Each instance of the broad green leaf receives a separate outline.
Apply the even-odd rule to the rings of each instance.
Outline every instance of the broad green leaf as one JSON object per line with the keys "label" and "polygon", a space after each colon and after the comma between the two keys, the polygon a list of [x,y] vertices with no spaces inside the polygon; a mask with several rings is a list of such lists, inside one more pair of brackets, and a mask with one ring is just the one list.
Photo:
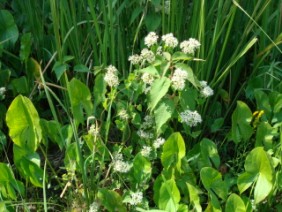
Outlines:
{"label": "broad green leaf", "polygon": [[12,72],[8,69],[4,69],[6,70],[0,70],[0,87],[5,87],[8,83],[10,79],[11,73]]}
{"label": "broad green leaf", "polygon": [[238,143],[242,141],[248,141],[248,139],[252,136],[253,132],[253,130],[250,124],[250,123],[252,119],[252,113],[248,106],[243,102],[239,101],[237,101],[237,106],[232,115],[232,127],[231,132],[233,141],[236,143]]}
{"label": "broad green leaf", "polygon": [[131,14],[130,21],[129,20],[129,25],[131,25],[136,19],[141,13],[142,15],[143,9],[142,7],[136,7]]}
{"label": "broad green leaf", "polygon": [[19,33],[17,26],[11,13],[7,10],[0,10],[0,45],[3,44],[4,48],[12,48],[18,39]]}
{"label": "broad green leaf", "polygon": [[18,170],[19,170],[22,176],[27,179],[34,185],[38,187],[42,187],[43,185],[43,171],[40,167],[40,159],[39,154],[28,149],[17,146],[19,145],[14,144],[13,149],[14,161]]}
{"label": "broad green leaf", "polygon": [[172,56],[172,60],[175,61],[184,60],[184,61],[188,60],[188,61],[193,59],[193,57],[189,56],[186,54],[182,52],[175,52]]}
{"label": "broad green leaf", "polygon": [[91,99],[91,94],[88,87],[83,83],[76,79],[74,78],[69,82],[67,90],[68,89],[71,105],[72,111],[74,118],[77,123],[77,126],[85,121],[87,117],[91,115],[93,112],[93,107]]}
{"label": "broad green leaf", "polygon": [[27,60],[29,57],[31,50],[31,44],[32,46],[31,39],[31,33],[26,33],[22,35],[21,38],[20,56],[21,61],[27,61]]}
{"label": "broad green leaf", "polygon": [[150,74],[154,76],[159,76],[159,74],[157,70],[154,66],[151,65],[147,67],[139,70],[137,71],[141,73],[146,73]]}
{"label": "broad green leaf", "polygon": [[188,75],[187,81],[188,80],[195,88],[196,86],[196,88],[200,86],[200,84],[197,78],[194,74],[193,71],[190,66],[187,65],[183,63],[177,63],[175,66],[175,67],[186,71]]}
{"label": "broad green leaf", "polygon": [[180,99],[179,99],[182,110],[186,110],[188,107],[191,110],[195,110],[196,108],[197,102],[195,101],[198,101],[198,91],[195,89],[186,87],[179,95],[180,95]]}
{"label": "broad green leaf", "polygon": [[74,66],[74,71],[77,72],[85,72],[85,73],[89,72],[88,66],[87,68],[86,66],[82,64],[79,64]]}
{"label": "broad green leaf", "polygon": [[224,118],[218,118],[214,120],[212,125],[211,126],[211,132],[214,133],[220,130],[220,129],[224,123]]}
{"label": "broad green leaf", "polygon": [[178,132],[175,133],[171,134],[164,144],[163,147],[163,151],[161,157],[161,161],[164,168],[164,169],[168,169],[172,166],[173,166],[177,167],[180,172],[181,166],[181,161],[184,156],[185,156],[186,150],[184,141],[180,133]]}
{"label": "broad green leaf", "polygon": [[273,149],[273,144],[272,146],[273,140],[273,139],[277,134],[278,133],[277,130],[278,130],[277,128],[273,128],[268,122],[260,122],[257,128],[256,135],[256,147],[259,146],[264,146],[266,150]]}
{"label": "broad green leaf", "polygon": [[14,200],[17,198],[16,193],[17,192],[22,195],[24,194],[24,188],[23,183],[18,181],[15,179],[11,169],[7,164],[1,163],[0,164],[0,192],[4,198],[8,199],[10,198]]}
{"label": "broad green leaf", "polygon": [[57,79],[59,81],[61,77],[64,73],[69,67],[70,66],[64,63],[58,62],[57,61],[54,65],[52,70],[54,71]]}
{"label": "broad green leaf", "polygon": [[137,184],[143,184],[150,179],[151,174],[152,170],[151,164],[149,160],[142,156],[140,152],[139,154],[136,155],[133,161],[133,171],[134,177],[136,181]]}
{"label": "broad green leaf", "polygon": [[40,120],[37,112],[31,101],[26,97],[19,95],[12,102],[7,112],[6,118],[6,122],[9,129],[9,134],[14,143],[20,147],[31,150],[35,152],[42,138],[42,133],[40,124]]}
{"label": "broad green leaf", "polygon": [[173,178],[162,183],[160,190],[160,193],[158,205],[159,209],[165,210],[168,211],[177,211],[178,207],[178,204],[180,200],[180,193],[174,180]]}
{"label": "broad green leaf", "polygon": [[217,169],[219,168],[220,162],[220,158],[218,154],[217,148],[213,141],[210,140],[206,138],[205,138],[200,142],[201,152],[201,156],[199,161],[200,167],[213,167],[213,166]]}
{"label": "broad green leaf", "polygon": [[62,149],[65,145],[64,141],[62,140],[61,133],[61,127],[59,123],[54,120],[48,121],[44,119],[42,119],[41,118],[40,123],[42,127],[42,132],[43,136],[45,139],[49,139],[54,143],[58,144],[58,146],[60,147],[61,151]]}
{"label": "broad green leaf", "polygon": [[189,183],[187,183],[187,189],[188,187],[190,201],[193,205],[196,212],[201,212],[202,210],[202,208],[200,204],[199,189],[198,189],[193,185]]}
{"label": "broad green leaf", "polygon": [[21,94],[28,94],[30,88],[29,88],[26,76],[23,76],[12,80],[11,82],[13,89],[13,91],[14,95]]}
{"label": "broad green leaf", "polygon": [[168,99],[162,99],[154,111],[154,113],[156,125],[157,134],[159,135],[160,133],[161,127],[171,118],[173,114],[175,109],[175,105],[173,101],[174,100]]}
{"label": "broad green leaf", "polygon": [[152,83],[151,89],[149,93],[149,108],[152,112],[158,103],[166,93],[167,93],[170,86],[171,82],[168,78],[164,77],[157,79]]}
{"label": "broad green leaf", "polygon": [[98,198],[103,206],[108,210],[106,211],[114,211],[125,212],[127,211],[125,206],[123,205],[121,196],[116,192],[111,190],[103,189],[99,189],[98,194]]}
{"label": "broad green leaf", "polygon": [[270,120],[273,114],[272,115],[272,110],[271,105],[269,101],[269,96],[265,93],[262,91],[258,89],[256,90],[255,90],[254,94],[256,101],[257,108],[260,110],[264,110],[265,115],[266,115],[268,120]]}
{"label": "broad green leaf", "polygon": [[268,155],[267,154],[264,150],[263,147],[257,147],[251,151],[248,155],[245,162],[245,170],[246,172],[240,175],[238,179],[238,186],[240,193],[244,192],[247,188],[251,186],[252,183],[256,183],[254,191],[254,196],[255,204],[259,203],[260,202],[266,198],[271,191],[273,186],[273,174],[274,174],[271,162]]}
{"label": "broad green leaf", "polygon": [[100,103],[102,103],[105,99],[105,95],[107,90],[106,89],[106,83],[104,82],[104,78],[102,74],[98,74],[95,79],[94,90],[93,88],[94,98],[94,114],[97,115],[96,112],[97,109]]}
{"label": "broad green leaf", "polygon": [[227,198],[227,188],[226,184],[222,179],[221,173],[214,169],[210,167],[205,167],[201,169],[200,173],[200,177],[203,184],[206,190],[210,193],[214,192],[217,196],[224,200]]}
{"label": "broad green leaf", "polygon": [[155,13],[153,13],[152,11],[146,15],[145,22],[146,27],[149,32],[152,31],[154,31],[160,26],[161,22],[161,16],[159,14]]}
{"label": "broad green leaf", "polygon": [[246,212],[246,208],[244,203],[242,199],[238,195],[233,193],[233,194],[230,195],[226,202],[225,211],[232,212]]}
{"label": "broad green leaf", "polygon": [[27,69],[27,76],[28,74],[30,81],[32,78],[33,77],[37,79],[35,80],[41,81],[40,77],[41,73],[41,67],[40,65],[35,59],[31,58],[29,60],[28,58]]}

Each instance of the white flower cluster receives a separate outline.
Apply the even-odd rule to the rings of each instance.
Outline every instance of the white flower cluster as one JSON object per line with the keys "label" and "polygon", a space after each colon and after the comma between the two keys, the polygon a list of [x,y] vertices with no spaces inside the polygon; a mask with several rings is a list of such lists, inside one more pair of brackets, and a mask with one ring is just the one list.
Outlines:
{"label": "white flower cluster", "polygon": [[206,98],[212,96],[214,93],[213,89],[209,86],[208,86],[206,81],[200,81],[201,89],[200,93],[201,93],[202,96]]}
{"label": "white flower cluster", "polygon": [[111,87],[115,87],[118,86],[119,82],[119,80],[117,74],[118,70],[114,66],[110,65],[109,67],[108,65],[107,71],[104,77],[105,82]]}
{"label": "white flower cluster", "polygon": [[156,149],[160,148],[165,142],[165,139],[160,137],[161,138],[157,138],[153,143],[153,147]]}
{"label": "white flower cluster", "polygon": [[181,119],[182,123],[186,123],[188,126],[192,127],[196,126],[202,122],[202,119],[200,114],[196,111],[187,110],[181,113],[180,114]]}
{"label": "white flower cluster", "polygon": [[122,154],[118,153],[116,154],[114,154],[113,159],[113,167],[114,171],[122,173],[126,173],[130,170],[132,166],[133,165],[128,162],[125,162],[123,159],[123,158]]}
{"label": "white flower cluster", "polygon": [[173,75],[171,79],[172,85],[172,87],[176,90],[180,90],[180,91],[184,89],[185,85],[185,81],[188,77],[188,73],[184,70],[178,68],[178,69],[175,70]]}
{"label": "white flower cluster", "polygon": [[149,158],[152,150],[153,149],[149,146],[143,146],[142,150],[141,151],[141,155],[145,157]]}
{"label": "white flower cluster", "polygon": [[89,129],[88,132],[88,134],[95,136],[98,136],[99,132],[99,128],[96,126],[94,125],[96,124],[92,124]]}
{"label": "white flower cluster", "polygon": [[119,111],[118,115],[122,120],[126,120],[130,117],[129,116],[126,110],[124,109],[123,109]]}
{"label": "white flower cluster", "polygon": [[148,73],[143,73],[142,77],[141,78],[144,83],[147,84],[151,85],[152,84],[154,80],[154,76]]}
{"label": "white flower cluster", "polygon": [[90,206],[89,208],[89,212],[98,212],[99,211],[99,207],[100,207],[98,203],[97,202],[93,202]]}
{"label": "white flower cluster", "polygon": [[155,60],[155,56],[153,52],[150,50],[146,48],[144,48],[141,52],[142,62],[148,61],[147,62],[151,63]]}
{"label": "white flower cluster", "polygon": [[180,43],[180,47],[183,53],[184,52],[186,54],[194,54],[197,49],[199,49],[200,45],[201,45],[199,41],[193,38],[188,39],[190,40],[186,40]]}
{"label": "white flower cluster", "polygon": [[150,47],[157,43],[158,37],[158,36],[155,32],[151,32],[145,37],[144,42],[147,47]]}
{"label": "white flower cluster", "polygon": [[152,139],[154,137],[153,133],[150,132],[150,128],[154,127],[155,124],[154,119],[152,116],[148,115],[144,118],[144,122],[141,125],[140,129],[137,132],[137,133],[140,138],[147,139]]}
{"label": "white flower cluster", "polygon": [[178,45],[178,41],[177,38],[174,37],[172,33],[167,34],[162,36],[162,41],[164,41],[165,45],[165,46],[169,47],[174,48]]}
{"label": "white flower cluster", "polygon": [[132,63],[131,64],[135,65],[141,63],[142,61],[142,57],[140,55],[136,54],[129,56],[128,60]]}
{"label": "white flower cluster", "polygon": [[6,95],[4,95],[6,91],[6,88],[5,87],[1,87],[0,90],[0,98],[1,96],[4,100],[5,96]]}
{"label": "white flower cluster", "polygon": [[128,202],[132,205],[137,205],[141,203],[142,203],[143,197],[143,193],[139,191],[135,192],[132,192],[130,196],[130,201]]}

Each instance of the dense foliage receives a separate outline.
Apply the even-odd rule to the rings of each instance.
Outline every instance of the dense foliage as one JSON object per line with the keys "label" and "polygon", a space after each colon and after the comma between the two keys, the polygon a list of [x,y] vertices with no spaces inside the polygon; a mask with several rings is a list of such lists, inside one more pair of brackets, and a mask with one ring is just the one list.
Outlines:
{"label": "dense foliage", "polygon": [[184,211],[282,211],[282,122],[281,13],[282,1],[260,0],[251,1],[199,0],[83,0],[79,1],[55,0],[0,0],[0,211]]}

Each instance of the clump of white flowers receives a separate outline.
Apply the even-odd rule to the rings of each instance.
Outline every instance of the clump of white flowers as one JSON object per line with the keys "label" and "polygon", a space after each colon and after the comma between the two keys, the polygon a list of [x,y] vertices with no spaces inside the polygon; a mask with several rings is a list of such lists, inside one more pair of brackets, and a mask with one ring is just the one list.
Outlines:
{"label": "clump of white flowers", "polygon": [[132,192],[130,195],[130,199],[129,203],[132,205],[134,205],[134,206],[139,204],[142,203],[143,197],[143,193],[139,191],[135,192]]}
{"label": "clump of white flowers", "polygon": [[152,84],[154,80],[154,76],[153,75],[148,73],[144,73],[141,78],[144,83],[147,84],[151,85]]}
{"label": "clump of white flowers", "polygon": [[98,136],[99,132],[99,128],[96,126],[94,125],[96,124],[91,124],[91,125],[88,131],[88,134],[95,136]]}
{"label": "clump of white flowers", "polygon": [[185,81],[188,77],[188,73],[184,70],[178,68],[178,69],[175,70],[173,75],[171,79],[172,85],[172,87],[176,90],[180,90],[180,91],[184,89],[185,85]]}
{"label": "clump of white flowers", "polygon": [[129,56],[128,60],[134,65],[140,64],[142,61],[142,57],[140,55],[136,54]]}
{"label": "clump of white flowers", "polygon": [[90,206],[89,208],[89,212],[98,212],[99,211],[99,207],[100,207],[98,203],[97,202],[93,202]]}
{"label": "clump of white flowers", "polygon": [[150,146],[143,146],[142,150],[141,151],[141,155],[148,158],[149,157],[150,157],[152,149]]}
{"label": "clump of white flowers", "polygon": [[112,65],[111,65],[106,69],[107,71],[104,77],[104,81],[111,87],[117,87],[119,83],[119,79],[117,75],[118,70]]}
{"label": "clump of white flowers", "polygon": [[154,127],[155,123],[153,116],[147,115],[146,117],[145,115],[144,121],[141,125],[139,131],[138,129],[137,133],[140,138],[147,139],[151,139],[155,136],[154,135],[151,131],[150,133],[150,129]]}
{"label": "clump of white flowers", "polygon": [[178,41],[177,38],[174,37],[172,33],[170,33],[162,36],[162,40],[165,44],[165,46],[169,47],[174,48],[178,45]]}
{"label": "clump of white flowers", "polygon": [[157,43],[158,37],[158,36],[155,32],[151,32],[145,37],[144,42],[147,47],[150,47]]}
{"label": "clump of white flowers", "polygon": [[[5,87],[1,87],[0,90],[0,97],[2,97],[4,100],[5,96],[6,88]],[[0,99],[1,99],[2,98],[0,98]]]}
{"label": "clump of white flowers", "polygon": [[181,121],[181,122],[186,124],[191,127],[192,127],[196,126],[202,122],[202,120],[201,116],[197,111],[185,110],[185,111],[180,113]]}
{"label": "clump of white flowers", "polygon": [[212,96],[214,93],[213,89],[209,86],[208,86],[206,81],[200,81],[201,89],[200,93],[201,93],[202,96],[206,98]]}
{"label": "clump of white flowers", "polygon": [[155,54],[150,50],[146,48],[144,48],[141,52],[142,61],[143,63],[147,61],[148,62],[150,63],[154,61],[155,59]]}
{"label": "clump of white flowers", "polygon": [[194,54],[196,50],[200,48],[200,44],[201,45],[199,41],[193,38],[188,39],[190,40],[186,40],[180,43],[180,45],[181,51],[185,53],[186,54]]}
{"label": "clump of white flowers", "polygon": [[122,154],[118,153],[115,153],[113,156],[113,170],[117,172],[123,173],[127,173],[131,168],[132,166],[133,165],[128,162],[124,161],[123,158]]}
{"label": "clump of white flowers", "polygon": [[129,116],[126,110],[124,109],[123,109],[119,111],[118,115],[122,120],[126,120],[130,117]]}
{"label": "clump of white flowers", "polygon": [[165,142],[165,139],[160,137],[156,139],[153,143],[153,147],[156,149],[160,148]]}

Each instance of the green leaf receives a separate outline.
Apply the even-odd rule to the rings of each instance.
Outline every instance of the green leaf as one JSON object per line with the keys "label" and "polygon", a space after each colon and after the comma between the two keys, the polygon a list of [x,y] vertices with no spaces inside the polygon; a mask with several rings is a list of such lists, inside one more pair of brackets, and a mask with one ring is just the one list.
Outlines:
{"label": "green leaf", "polygon": [[[84,116],[86,115],[87,117],[91,115],[93,112],[93,107],[91,99],[91,94],[88,87],[83,83],[75,78],[74,78],[69,82],[67,90],[68,89],[71,105],[72,111],[74,118],[77,123],[77,126],[85,121],[86,119]],[[84,109],[86,113],[87,114],[84,114]]]}
{"label": "green leaf", "polygon": [[242,199],[238,195],[233,193],[233,194],[230,195],[226,202],[226,204],[225,211],[232,212],[246,212],[246,208],[244,203]]}
{"label": "green leaf", "polygon": [[23,183],[18,181],[14,178],[14,174],[13,174],[11,169],[7,164],[1,163],[0,164],[0,174],[1,172],[0,179],[0,192],[4,198],[8,199],[10,198],[14,200],[17,198],[16,193],[17,192],[22,195],[24,194],[24,188]]}
{"label": "green leaf", "polygon": [[152,170],[151,164],[149,160],[148,160],[139,153],[139,154],[136,155],[133,161],[133,171],[134,177],[136,181],[137,184],[143,184],[150,179],[151,174]]}
{"label": "green leaf", "polygon": [[147,14],[145,19],[145,23],[146,27],[149,32],[151,31],[155,31],[160,25],[161,23],[161,16],[159,14],[151,12],[152,13]]}
{"label": "green leaf", "polygon": [[22,35],[21,38],[20,56],[21,61],[27,61],[27,60],[29,57],[31,50],[31,33],[26,33]]}
{"label": "green leaf", "polygon": [[199,189],[198,189],[193,185],[189,183],[186,183],[189,193],[190,202],[193,204],[195,211],[200,212],[202,211],[202,208],[200,204]]}
{"label": "green leaf", "polygon": [[254,196],[255,204],[259,203],[260,202],[266,198],[271,191],[273,186],[273,176],[274,174],[271,162],[268,155],[267,154],[264,150],[263,147],[258,147],[254,149],[248,154],[248,155],[245,162],[245,170],[246,172],[240,175],[238,179],[238,187],[241,194],[243,192],[250,187],[252,183],[256,183],[254,191]]}
{"label": "green leaf", "polygon": [[12,48],[18,39],[19,33],[17,26],[15,23],[14,19],[10,12],[7,10],[0,10],[0,24],[1,22],[0,29],[0,45],[3,44],[4,48]]}
{"label": "green leaf", "polygon": [[161,131],[160,131],[162,126],[171,118],[173,114],[175,109],[175,105],[173,101],[174,100],[168,99],[164,99],[162,100],[161,100],[154,111],[154,113],[156,125],[157,134],[159,135]]}
{"label": "green leaf", "polygon": [[160,190],[160,193],[158,205],[159,209],[161,209],[167,211],[177,211],[178,207],[178,204],[180,200],[180,193],[174,180],[173,178],[162,183]]}
{"label": "green leaf", "polygon": [[152,83],[151,89],[149,93],[149,108],[152,112],[156,106],[163,96],[167,93],[170,86],[171,82],[168,78],[164,77],[157,79]]}
{"label": "green leaf", "polygon": [[57,144],[60,148],[62,151],[62,149],[65,145],[63,141],[62,140],[60,133],[61,127],[59,123],[54,120],[48,121],[44,119],[41,119],[40,121],[40,125],[41,123],[43,133],[42,133],[44,138],[49,139],[53,142]]}
{"label": "green leaf", "polygon": [[217,118],[217,120],[216,118],[211,126],[211,132],[214,133],[220,130],[220,129],[224,123],[224,118]]}
{"label": "green leaf", "polygon": [[11,71],[7,69],[3,70],[0,70],[0,87],[5,87],[8,83],[10,79],[11,73]]}
{"label": "green leaf", "polygon": [[201,157],[199,161],[200,165],[200,167],[210,167],[214,166],[217,170],[219,168],[220,162],[220,158],[218,154],[217,148],[213,141],[210,140],[206,138],[205,138],[201,141],[200,145],[201,149]]}
{"label": "green leaf", "polygon": [[209,193],[213,193],[213,192],[219,197],[224,200],[227,198],[227,193],[228,193],[226,184],[222,179],[221,173],[214,169],[210,167],[205,167],[201,169],[200,173],[200,177],[203,184],[205,188]]}
{"label": "green leaf", "polygon": [[82,64],[79,64],[74,66],[74,71],[77,72],[84,72],[85,73],[90,72],[88,68],[87,66],[86,68],[86,66]]}
{"label": "green leaf", "polygon": [[235,143],[238,143],[242,141],[248,141],[251,136],[252,136],[253,132],[253,130],[250,124],[250,123],[252,119],[252,113],[248,106],[243,102],[239,101],[237,101],[237,106],[232,115],[232,126],[231,133],[232,138]]}
{"label": "green leaf", "polygon": [[14,143],[23,148],[29,149],[35,151],[41,141],[42,137],[41,127],[40,124],[40,120],[37,112],[31,101],[26,97],[19,95],[12,102],[7,112],[6,118],[6,122],[9,129],[9,134]]}
{"label": "green leaf", "polygon": [[17,78],[11,81],[12,87],[13,87],[13,91],[14,95],[19,94],[28,94],[29,92],[29,88],[26,76],[22,76],[22,77]]}
{"label": "green leaf", "polygon": [[42,187],[43,185],[43,171],[40,167],[40,158],[38,154],[39,153],[34,152],[29,149],[20,147],[19,146],[14,144],[13,149],[14,161],[18,170],[19,170],[21,175],[25,178],[29,180],[34,185],[38,187]]}
{"label": "green leaf", "polygon": [[154,76],[159,76],[159,74],[156,68],[154,68],[156,67],[151,65],[147,67],[139,70],[137,71],[141,73],[146,73],[150,74]]}
{"label": "green leaf", "polygon": [[57,61],[54,65],[52,70],[54,71],[57,79],[59,81],[61,77],[68,68],[70,66],[64,63],[58,62]]}
{"label": "green leaf", "polygon": [[194,87],[198,88],[200,85],[200,84],[197,78],[194,74],[193,71],[190,66],[187,65],[183,63],[177,63],[175,66],[175,67],[186,71],[188,75],[187,79]]}
{"label": "green leaf", "polygon": [[175,52],[172,56],[172,60],[175,61],[183,60],[186,61],[188,60],[189,61],[193,59],[193,57],[189,56],[186,54],[182,52]]}
{"label": "green leaf", "polygon": [[125,206],[124,206],[122,202],[122,198],[120,196],[117,192],[105,189],[100,189],[98,192],[98,198],[103,206],[109,211],[114,211],[125,212],[127,211]]}
{"label": "green leaf", "polygon": [[161,160],[162,164],[165,169],[169,169],[172,165],[174,168],[174,166],[178,168],[179,172],[181,169],[181,161],[184,156],[185,156],[186,150],[184,141],[180,133],[178,132],[171,134],[170,136],[164,144],[163,147],[163,151],[161,156]]}
{"label": "green leaf", "polygon": [[106,83],[104,82],[104,78],[102,74],[98,74],[95,79],[94,89],[93,90],[95,102],[94,100],[94,114],[97,115],[96,112],[97,108],[101,102],[103,102],[105,99],[105,95],[107,90],[106,89]]}

